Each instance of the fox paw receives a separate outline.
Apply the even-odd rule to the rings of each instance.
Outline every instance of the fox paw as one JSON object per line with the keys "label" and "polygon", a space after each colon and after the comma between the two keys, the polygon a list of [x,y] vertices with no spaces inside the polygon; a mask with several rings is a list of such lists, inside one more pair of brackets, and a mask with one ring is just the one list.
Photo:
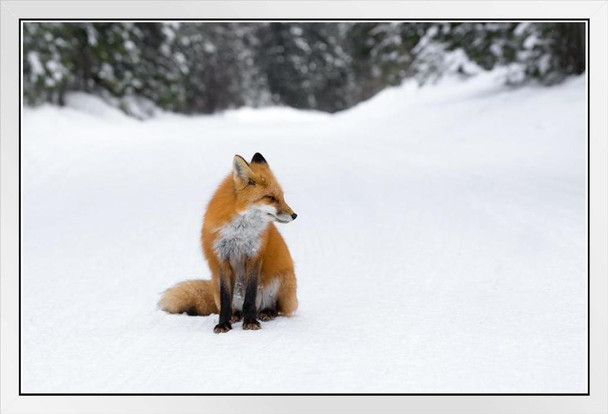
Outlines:
{"label": "fox paw", "polygon": [[224,333],[230,331],[232,328],[230,323],[228,322],[226,323],[217,324],[214,328],[214,332],[217,333]]}
{"label": "fox paw", "polygon": [[264,309],[259,312],[258,316],[260,320],[266,322],[274,319],[278,316],[278,312],[276,310],[272,309]]}
{"label": "fox paw", "polygon": [[241,311],[233,311],[230,322],[233,323],[239,322],[241,321],[243,316]]}
{"label": "fox paw", "polygon": [[261,329],[261,326],[259,322],[255,319],[244,320],[242,327],[245,330],[257,330]]}

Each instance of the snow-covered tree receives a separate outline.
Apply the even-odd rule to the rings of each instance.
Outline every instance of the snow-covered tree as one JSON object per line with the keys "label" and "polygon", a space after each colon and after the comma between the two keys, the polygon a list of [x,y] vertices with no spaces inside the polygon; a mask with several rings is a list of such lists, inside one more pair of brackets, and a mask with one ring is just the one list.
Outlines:
{"label": "snow-covered tree", "polygon": [[370,97],[387,86],[399,85],[405,78],[417,78],[422,84],[454,72],[464,77],[500,66],[509,67],[508,84],[535,79],[550,85],[571,74],[579,74],[585,71],[585,32],[583,23],[481,22],[437,22],[415,23],[399,22],[355,23],[144,23],[130,22],[41,23],[25,22],[23,36],[24,103],[32,105],[44,102],[63,104],[66,92],[75,90],[98,94],[134,116],[145,116],[138,107],[143,100],[167,110],[188,113],[211,113],[228,108],[274,104],[333,112],[347,108]]}

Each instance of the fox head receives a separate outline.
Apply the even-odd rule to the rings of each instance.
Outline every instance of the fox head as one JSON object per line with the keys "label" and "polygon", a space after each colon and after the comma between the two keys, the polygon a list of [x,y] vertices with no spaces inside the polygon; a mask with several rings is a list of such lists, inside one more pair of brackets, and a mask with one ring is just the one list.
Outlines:
{"label": "fox head", "polygon": [[242,210],[249,210],[254,209],[259,211],[266,216],[269,220],[281,223],[287,223],[292,221],[298,216],[285,201],[283,191],[270,169],[268,163],[260,153],[256,153],[249,164],[239,155],[235,155],[233,161],[233,180],[234,180],[237,203]]}

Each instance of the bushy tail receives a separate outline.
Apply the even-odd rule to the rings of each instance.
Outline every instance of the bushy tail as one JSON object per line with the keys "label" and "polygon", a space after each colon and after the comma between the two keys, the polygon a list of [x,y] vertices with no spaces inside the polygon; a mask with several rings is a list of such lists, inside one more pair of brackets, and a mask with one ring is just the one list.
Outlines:
{"label": "bushy tail", "polygon": [[192,316],[199,315],[203,316],[219,312],[214,300],[211,282],[210,280],[190,280],[181,282],[165,291],[158,303],[159,307],[163,310],[169,313],[181,313],[185,312]]}

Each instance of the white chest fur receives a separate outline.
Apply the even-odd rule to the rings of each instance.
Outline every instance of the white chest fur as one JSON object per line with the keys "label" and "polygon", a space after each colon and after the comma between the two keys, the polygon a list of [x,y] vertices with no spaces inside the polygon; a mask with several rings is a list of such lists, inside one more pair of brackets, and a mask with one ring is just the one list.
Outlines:
{"label": "white chest fur", "polygon": [[260,235],[272,218],[263,209],[253,208],[238,215],[230,222],[220,229],[218,237],[214,244],[214,249],[220,259],[225,260],[233,260],[242,258],[255,256],[260,248]]}

